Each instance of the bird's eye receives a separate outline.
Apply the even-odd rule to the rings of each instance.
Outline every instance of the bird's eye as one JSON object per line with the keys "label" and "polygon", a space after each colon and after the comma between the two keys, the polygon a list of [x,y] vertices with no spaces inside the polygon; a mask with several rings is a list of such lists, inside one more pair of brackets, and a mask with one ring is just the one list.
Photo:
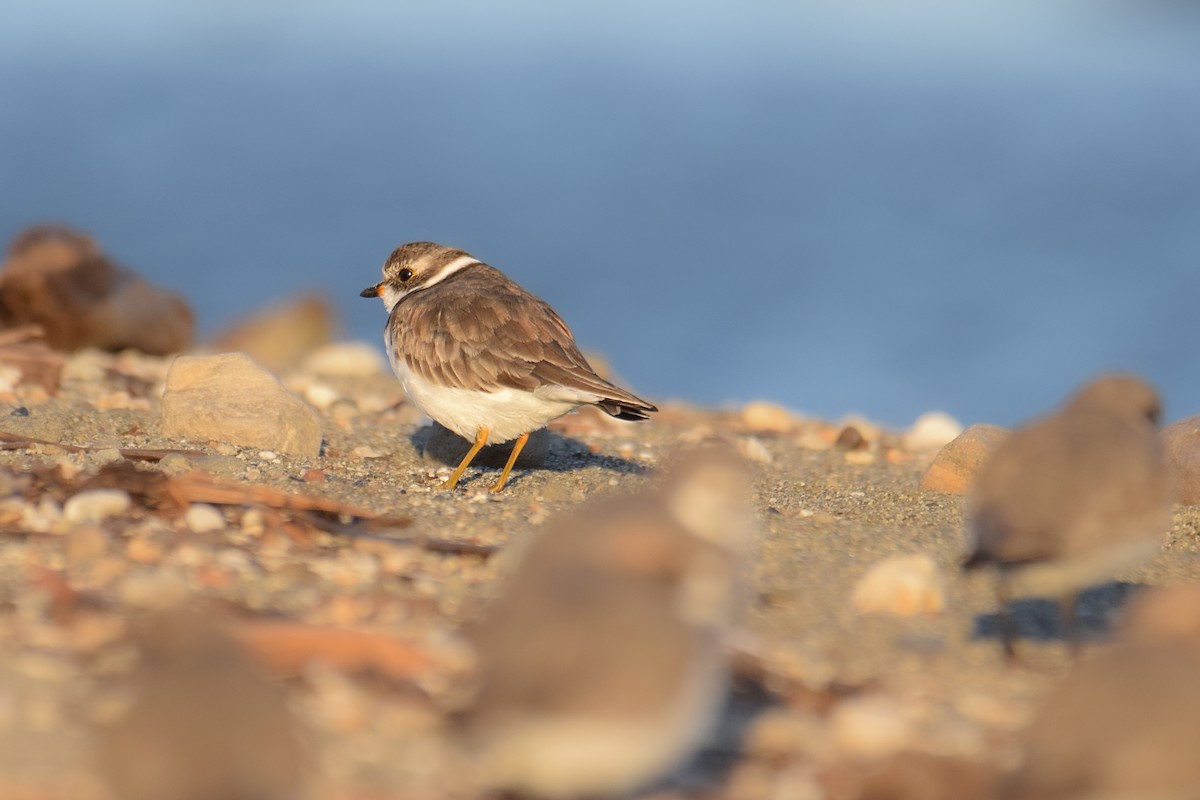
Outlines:
{"label": "bird's eye", "polygon": [[401,270],[398,274],[399,279],[403,282],[406,282],[411,279],[414,273],[411,269],[406,268]]}

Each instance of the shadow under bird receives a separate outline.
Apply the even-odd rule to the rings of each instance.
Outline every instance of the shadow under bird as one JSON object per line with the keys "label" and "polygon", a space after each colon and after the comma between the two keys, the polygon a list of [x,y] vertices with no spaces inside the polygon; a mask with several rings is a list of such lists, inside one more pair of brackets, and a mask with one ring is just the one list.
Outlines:
{"label": "shadow under bird", "polygon": [[974,548],[964,563],[965,569],[992,564],[998,568],[997,591],[1003,648],[1010,660],[1014,655],[1015,622],[1007,612],[1007,603],[1015,595],[1058,597],[1067,637],[1077,647],[1074,620],[1078,591],[1150,559],[1158,550],[1169,526],[1172,500],[1171,483],[1157,428],[1161,411],[1159,396],[1150,385],[1133,376],[1107,375],[1082,387],[1059,412],[1015,431],[981,467],[968,502],[968,533]]}
{"label": "shadow under bird", "polygon": [[410,399],[423,413],[474,444],[443,486],[452,490],[484,444],[516,440],[511,455],[491,492],[500,492],[531,432],[583,405],[594,405],[620,420],[643,420],[657,408],[598,376],[580,352],[568,327],[551,307],[500,272],[461,250],[429,242],[413,242],[395,249],[384,265],[382,281],[361,291],[361,297],[381,297],[388,313],[384,339],[391,365]]}
{"label": "shadow under bird", "polygon": [[458,717],[462,740],[481,788],[555,800],[625,796],[669,774],[687,762],[715,730],[729,692],[729,672],[721,642],[742,605],[742,543],[753,536],[753,522],[742,504],[741,479],[724,480],[721,467],[709,463],[689,466],[669,487],[609,501],[548,524],[548,529],[516,545],[516,563],[502,595],[468,634],[479,659],[476,690],[469,707]]}

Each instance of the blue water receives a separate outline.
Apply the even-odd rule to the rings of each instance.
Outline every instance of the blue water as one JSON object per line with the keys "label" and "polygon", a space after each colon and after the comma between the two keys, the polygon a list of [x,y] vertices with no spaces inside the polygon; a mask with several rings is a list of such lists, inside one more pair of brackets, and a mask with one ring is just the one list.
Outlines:
{"label": "blue water", "polygon": [[1185,2],[983,0],[970,4],[854,0],[565,4],[547,0],[441,3],[155,0],[37,3],[20,1],[0,21],[0,238],[43,219],[64,221],[93,233],[114,257],[190,298],[205,333],[302,288],[324,291],[342,316],[345,335],[378,340],[384,310],[357,297],[395,245],[419,238],[459,245],[499,267],[559,308],[584,347],[603,352],[639,394],[714,404],[764,397],[830,419],[855,411],[898,426],[935,407],[964,420],[1010,424],[1043,410],[1096,370],[1122,368],[1143,373],[1161,386],[1171,419],[1200,412],[1196,349],[1200,267],[1200,17]]}

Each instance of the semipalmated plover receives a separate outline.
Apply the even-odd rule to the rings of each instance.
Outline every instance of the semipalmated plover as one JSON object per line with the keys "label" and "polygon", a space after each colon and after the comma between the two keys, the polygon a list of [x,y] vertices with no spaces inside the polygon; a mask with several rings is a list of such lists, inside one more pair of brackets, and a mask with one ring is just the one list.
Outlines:
{"label": "semipalmated plover", "polygon": [[642,420],[657,408],[598,376],[580,352],[567,325],[546,302],[526,291],[499,271],[461,250],[429,242],[413,242],[395,249],[383,266],[383,280],[361,292],[362,297],[380,297],[389,313],[384,336],[389,359],[408,396],[425,414],[474,444],[443,486],[452,490],[479,450],[488,442],[501,443],[516,439],[511,456],[491,491],[501,492],[516,459],[532,431],[583,405],[594,405],[620,420]]}
{"label": "semipalmated plover", "polygon": [[549,524],[547,529],[516,545],[516,562],[503,593],[468,634],[478,656],[478,686],[472,704],[459,718],[473,769],[484,788],[555,800],[623,796],[669,773],[686,761],[714,731],[729,689],[729,672],[721,644],[744,596],[740,590],[741,551],[751,543],[735,541],[754,530],[741,493],[743,480],[715,481],[711,463],[697,470],[690,467],[673,484],[635,496],[618,498]]}
{"label": "semipalmated plover", "polygon": [[1014,624],[1005,607],[1012,594],[1059,597],[1067,637],[1074,643],[1073,620],[1077,591],[1152,558],[1168,528],[1172,501],[1170,480],[1157,430],[1161,401],[1153,388],[1138,378],[1116,375],[1097,379],[1081,388],[1060,412],[1015,431],[981,467],[968,504],[968,534],[974,545],[964,567],[994,564],[999,568],[997,587],[1003,643],[1006,655],[1013,657]]}
{"label": "semipalmated plover", "polygon": [[301,797],[307,755],[281,686],[267,679],[240,646],[201,609],[179,607],[158,612],[135,627],[140,659],[131,677],[132,703],[121,717],[96,731],[97,762],[114,798],[125,800],[260,800]]}
{"label": "semipalmated plover", "polygon": [[1025,750],[1021,766],[1002,795],[1007,800],[1061,800],[1080,798],[1112,800],[1189,800],[1200,797],[1200,673],[1195,651],[1175,641],[1122,644],[1077,663],[1063,682],[1050,693],[1024,735]]}

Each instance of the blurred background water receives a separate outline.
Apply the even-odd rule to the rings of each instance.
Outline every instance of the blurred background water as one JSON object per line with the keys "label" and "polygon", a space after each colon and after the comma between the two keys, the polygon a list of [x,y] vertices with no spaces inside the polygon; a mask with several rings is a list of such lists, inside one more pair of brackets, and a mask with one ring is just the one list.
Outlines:
{"label": "blurred background water", "polygon": [[55,3],[17,1],[6,6],[0,26],[0,237],[39,221],[64,221],[92,233],[115,259],[186,295],[206,333],[300,289],[315,288],[329,296],[351,337],[379,340],[384,310],[358,298],[394,245],[426,238],[467,248],[554,304],[585,348],[603,352],[639,394],[714,404],[764,397],[827,419],[855,411],[898,426],[935,407],[968,421],[1011,423],[1047,408],[1094,370],[1121,368],[1145,374],[1164,389],[1170,419],[1200,412],[1195,346],[1200,276],[1200,15],[1192,3],[1163,0],[979,0],[971,3],[877,0],[645,0],[581,4],[539,0],[429,2],[265,0],[71,0]]}

